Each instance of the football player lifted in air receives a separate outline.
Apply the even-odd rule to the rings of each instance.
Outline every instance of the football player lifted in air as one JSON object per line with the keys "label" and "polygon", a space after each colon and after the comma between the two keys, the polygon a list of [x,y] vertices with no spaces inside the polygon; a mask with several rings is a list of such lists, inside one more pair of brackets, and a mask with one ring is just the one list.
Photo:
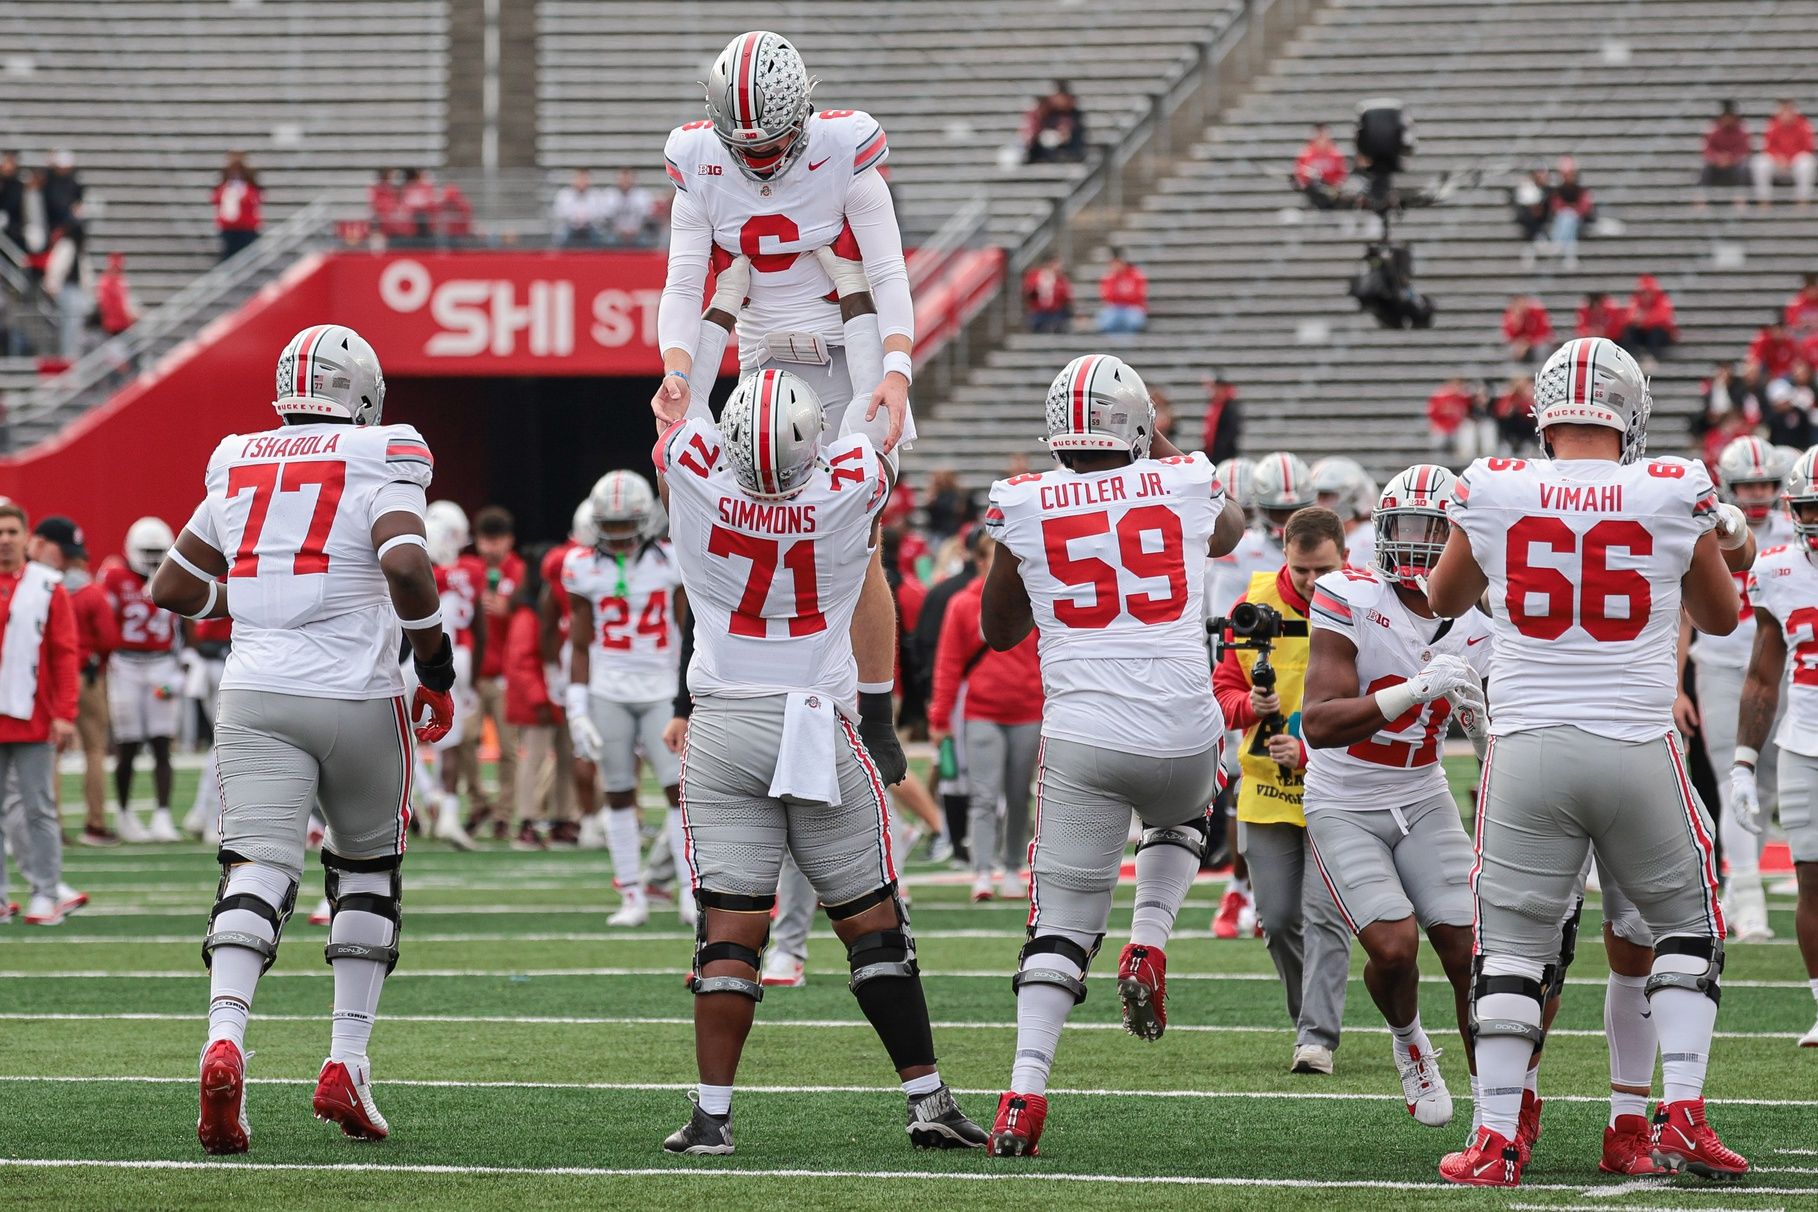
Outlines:
{"label": "football player lifted in air", "polygon": [[[607,920],[610,926],[641,926],[648,920],[637,795],[639,749],[671,802],[667,822],[674,851],[682,854],[678,759],[662,741],[678,688],[680,643],[679,621],[685,608],[679,566],[670,541],[648,534],[656,498],[647,480],[633,471],[615,470],[597,480],[589,499],[599,540],[594,547],[574,550],[563,563],[562,582],[571,602],[569,685],[565,705],[576,756],[595,764],[606,801],[604,834],[623,905]],[[693,909],[685,896],[677,901],[685,923],[693,925]]]}
{"label": "football player lifted in air", "polygon": [[[1780,819],[1790,846],[1797,884],[1796,933],[1814,997],[1818,999],[1818,562],[1818,449],[1805,452],[1786,477],[1784,498],[1796,533],[1794,542],[1765,550],[1755,562],[1748,584],[1748,598],[1754,604],[1757,623],[1754,651],[1743,693],[1734,763],[1729,775],[1731,802],[1738,823],[1752,834],[1760,834],[1768,818],[1758,789],[1756,763],[1767,742],[1783,684],[1788,708],[1774,738],[1780,748]],[[1797,1041],[1802,1047],[1818,1047],[1817,1023]]]}
{"label": "football player lifted in air", "polygon": [[1472,1019],[1483,1102],[1482,1121],[1465,1150],[1446,1155],[1439,1170],[1449,1182],[1516,1186],[1524,1166],[1516,1141],[1529,1059],[1544,1038],[1543,1009],[1561,957],[1563,924],[1592,846],[1603,874],[1633,901],[1654,940],[1652,971],[1644,986],[1663,1055],[1664,1091],[1650,1148],[1656,1163],[1713,1178],[1738,1178],[1749,1166],[1707,1124],[1702,1096],[1719,996],[1725,926],[1718,903],[1711,820],[1691,788],[1674,723],[1676,641],[1682,604],[1700,631],[1725,635],[1737,625],[1738,599],[1732,572],[1754,560],[1754,541],[1741,510],[1719,502],[1703,465],[1679,458],[1644,458],[1650,398],[1646,378],[1629,355],[1607,339],[1570,340],[1548,359],[1538,378],[1534,413],[1546,459],[1477,459],[1461,478],[1451,507],[1452,535],[1429,579],[1429,602],[1443,617],[1462,617],[1489,591],[1495,638],[1489,697],[1496,705],[1481,784],[1474,882],[1476,914]]}
{"label": "football player lifted in air", "polygon": [[908,1099],[907,1130],[917,1147],[981,1147],[987,1135],[964,1116],[936,1070],[931,1025],[891,855],[883,778],[854,726],[860,692],[850,626],[878,540],[879,518],[894,477],[893,461],[860,432],[821,447],[824,415],[812,389],[793,373],[769,367],[743,380],[717,424],[697,415],[664,428],[653,453],[671,520],[671,536],[696,624],[681,795],[693,892],[700,908],[693,980],[699,1089],[692,1119],[663,1143],[670,1153],[730,1154],[732,1081],[763,990],[758,978],[784,853],[793,854],[848,950],[852,992],[886,1049]]}
{"label": "football player lifted in air", "polygon": [[[256,986],[275,958],[302,876],[306,822],[318,799],[328,826],[321,853],[333,915],[325,955],[334,972],[333,1039],[312,1100],[315,1113],[357,1140],[384,1139],[389,1130],[372,1097],[367,1049],[382,985],[397,962],[401,914],[401,864],[408,831],[413,744],[442,738],[453,722],[454,665],[425,538],[424,514],[434,461],[421,435],[409,425],[380,425],[385,383],[373,348],[348,327],[321,324],[298,333],[280,356],[276,379],[279,429],[224,438],[208,462],[205,496],[152,580],[157,604],[192,619],[232,617],[235,639],[218,695],[217,764],[223,808],[219,860],[224,871],[201,950],[212,975],[207,1042],[201,1055],[199,1139],[208,1154],[248,1150],[244,1034]],[[408,704],[398,661],[400,620],[419,686]]]}
{"label": "football player lifted in air", "polygon": [[1035,1155],[1048,1111],[1046,1088],[1060,1034],[1074,1006],[1087,997],[1086,970],[1104,938],[1132,811],[1145,826],[1136,854],[1136,906],[1130,941],[1119,958],[1118,987],[1126,1029],[1143,1039],[1158,1039],[1165,1027],[1165,946],[1205,850],[1208,806],[1219,789],[1224,720],[1208,686],[1209,661],[1203,600],[1208,558],[1230,551],[1244,533],[1244,510],[1228,499],[1204,453],[1183,455],[1154,432],[1154,405],[1139,374],[1113,355],[1087,355],[1068,364],[1052,384],[1046,401],[1047,441],[1059,467],[994,483],[984,524],[999,545],[983,593],[981,624],[987,644],[1005,652],[1036,629],[1045,695],[1028,927],[1013,983],[1017,1004],[1016,1060],[990,1136],[994,1156]]}
{"label": "football player lifted in air", "polygon": [[1468,1022],[1471,963],[1471,848],[1439,759],[1447,728],[1455,713],[1475,740],[1488,741],[1482,682],[1491,654],[1489,618],[1474,608],[1455,620],[1436,617],[1425,596],[1426,578],[1447,542],[1455,476],[1443,467],[1424,463],[1401,472],[1382,493],[1374,514],[1374,567],[1348,567],[1319,579],[1311,600],[1312,639],[1301,725],[1310,751],[1303,804],[1310,847],[1321,876],[1368,956],[1364,982],[1392,1031],[1394,1057],[1409,1112],[1421,1124],[1438,1127],[1452,1120],[1452,1100],[1420,1020],[1417,953],[1424,930],[1453,986],[1466,1058],[1473,1054]]}

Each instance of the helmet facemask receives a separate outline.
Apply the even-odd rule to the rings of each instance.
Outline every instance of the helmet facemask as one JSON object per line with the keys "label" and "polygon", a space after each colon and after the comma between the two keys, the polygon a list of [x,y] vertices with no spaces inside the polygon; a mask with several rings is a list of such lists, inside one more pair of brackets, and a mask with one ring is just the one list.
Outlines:
{"label": "helmet facemask", "polygon": [[1377,564],[1393,582],[1403,587],[1426,594],[1428,576],[1442,554],[1449,539],[1450,525],[1443,509],[1418,506],[1403,506],[1378,512],[1374,516]]}
{"label": "helmet facemask", "polygon": [[757,184],[771,181],[785,173],[806,150],[805,126],[812,113],[811,94],[819,80],[809,77],[798,53],[788,41],[773,33],[754,31],[735,38],[716,59],[705,87],[706,106],[715,134],[742,175]]}

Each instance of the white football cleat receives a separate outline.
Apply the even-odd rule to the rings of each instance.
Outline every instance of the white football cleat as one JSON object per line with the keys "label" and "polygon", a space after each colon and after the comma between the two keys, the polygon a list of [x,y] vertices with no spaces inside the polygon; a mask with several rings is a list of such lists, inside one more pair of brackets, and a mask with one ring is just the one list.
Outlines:
{"label": "white football cleat", "polygon": [[59,882],[56,896],[59,912],[65,914],[71,913],[84,907],[89,903],[88,895],[76,890],[66,883]]}
{"label": "white football cleat", "polygon": [[185,840],[183,835],[176,827],[167,809],[159,809],[154,814],[148,834],[148,840],[157,843],[173,843]]}
{"label": "white football cleat", "polygon": [[1237,922],[1237,937],[1262,937],[1264,932],[1263,926],[1255,909],[1253,899],[1246,898],[1238,913]]}
{"label": "white football cleat", "polygon": [[324,896],[316,907],[308,916],[308,923],[313,926],[325,926],[330,924],[332,919],[332,906],[328,897]]}
{"label": "white football cleat", "polygon": [[1331,1075],[1334,1071],[1333,1055],[1331,1050],[1319,1045],[1298,1045],[1294,1051],[1290,1072],[1302,1074],[1318,1074]]}
{"label": "white football cleat", "polygon": [[698,911],[692,892],[679,889],[675,904],[677,916],[680,922],[691,929],[697,925]]}
{"label": "white football cleat", "polygon": [[64,916],[55,898],[40,894],[35,894],[30,897],[24,919],[26,925],[55,926],[63,924]]}
{"label": "white football cleat", "polygon": [[1453,1100],[1436,1063],[1439,1050],[1425,1051],[1416,1046],[1409,1048],[1405,1057],[1395,1049],[1395,1060],[1400,1076],[1408,1111],[1419,1123],[1431,1127],[1440,1127],[1449,1123],[1453,1116]]}
{"label": "white football cleat", "polygon": [[204,835],[208,815],[201,804],[196,804],[186,816],[182,826],[183,832],[190,836],[199,838]]}
{"label": "white football cleat", "polygon": [[438,812],[434,830],[434,837],[450,843],[455,849],[463,851],[472,851],[476,849],[475,843],[465,830],[460,819],[458,803],[451,800],[443,804]]}
{"label": "white football cleat", "polygon": [[312,1102],[314,1114],[318,1119],[338,1124],[346,1137],[361,1140],[383,1140],[389,1133],[389,1125],[376,1107],[371,1091],[369,1062],[364,1060],[342,1061],[331,1058],[324,1062]]}
{"label": "white football cleat", "polygon": [[134,812],[128,809],[122,809],[118,811],[116,832],[121,842],[128,843],[145,843],[154,840]]}
{"label": "white football cleat", "polygon": [[641,927],[647,923],[649,916],[649,906],[647,900],[641,896],[627,897],[619,909],[608,917],[607,922],[608,927]]}
{"label": "white football cleat", "polygon": [[584,850],[604,850],[607,845],[604,823],[604,814],[602,810],[584,815],[580,820],[579,829],[578,848]]}
{"label": "white football cleat", "polygon": [[1814,1026],[1796,1041],[1800,1047],[1818,1047],[1818,1021],[1814,1021]]}
{"label": "white football cleat", "polygon": [[1743,878],[1732,877],[1724,911],[1731,921],[1731,933],[1736,942],[1764,942],[1774,938],[1775,934],[1769,923],[1765,894],[1759,876]]}
{"label": "white football cleat", "polygon": [[995,897],[993,878],[988,874],[983,874],[976,877],[973,883],[971,891],[971,900],[976,903],[988,902]]}
{"label": "white football cleat", "polygon": [[765,958],[761,976],[761,984],[766,987],[805,987],[805,960],[780,950],[772,950]]}
{"label": "white football cleat", "polygon": [[999,886],[999,895],[1006,900],[1028,900],[1028,886],[1020,871],[1006,871],[1001,878]]}

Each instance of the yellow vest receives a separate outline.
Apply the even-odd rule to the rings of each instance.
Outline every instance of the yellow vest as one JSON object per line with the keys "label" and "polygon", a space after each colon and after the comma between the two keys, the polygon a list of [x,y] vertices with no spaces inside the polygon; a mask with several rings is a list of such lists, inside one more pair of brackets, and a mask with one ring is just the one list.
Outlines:
{"label": "yellow vest", "polygon": [[[1300,711],[1310,650],[1307,616],[1283,598],[1278,587],[1278,571],[1255,572],[1244,599],[1250,602],[1270,605],[1283,617],[1285,633],[1275,641],[1269,659],[1277,675],[1275,690],[1291,734],[1300,735]],[[1239,820],[1251,823],[1305,825],[1302,807],[1305,768],[1293,770],[1284,778],[1280,766],[1265,756],[1252,754],[1249,750],[1260,724],[1246,730],[1240,752],[1242,779],[1237,804]],[[1248,676],[1259,654],[1241,650],[1234,653]]]}

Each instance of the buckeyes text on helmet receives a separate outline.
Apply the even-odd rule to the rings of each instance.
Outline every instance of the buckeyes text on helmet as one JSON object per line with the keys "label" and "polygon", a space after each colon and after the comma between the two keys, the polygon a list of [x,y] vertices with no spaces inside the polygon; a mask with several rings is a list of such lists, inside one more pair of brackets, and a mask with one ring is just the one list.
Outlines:
{"label": "buckeyes text on helmet", "polygon": [[806,150],[805,124],[812,113],[811,94],[817,81],[809,77],[799,54],[789,41],[771,31],[751,31],[734,38],[715,60],[705,86],[707,111],[716,135],[743,176],[755,182],[769,181],[785,172]]}
{"label": "buckeyes text on helmet", "polygon": [[358,425],[380,424],[386,386],[376,353],[356,331],[341,325],[325,324],[308,327],[296,334],[285,347],[276,365],[274,409],[286,419],[306,423],[312,419],[346,420]]}
{"label": "buckeyes text on helmet", "polygon": [[1155,427],[1155,407],[1144,382],[1134,369],[1114,355],[1090,354],[1072,360],[1053,380],[1046,401],[1047,443],[1057,460],[1065,463],[1068,452],[1126,452],[1134,459],[1148,458]]}
{"label": "buckeyes text on helmet", "polygon": [[794,494],[806,484],[819,455],[819,446],[825,422],[824,410],[817,396],[805,381],[787,371],[767,368],[742,380],[723,409],[720,426],[738,483],[749,495],[764,499],[780,499]]}
{"label": "buckeyes text on helmet", "polygon": [[1535,381],[1533,415],[1543,446],[1552,452],[1545,435],[1547,427],[1557,424],[1580,424],[1613,428],[1623,435],[1621,463],[1636,462],[1646,451],[1646,423],[1652,406],[1648,380],[1632,357],[1616,343],[1600,337],[1575,339],[1564,344],[1547,360]]}

